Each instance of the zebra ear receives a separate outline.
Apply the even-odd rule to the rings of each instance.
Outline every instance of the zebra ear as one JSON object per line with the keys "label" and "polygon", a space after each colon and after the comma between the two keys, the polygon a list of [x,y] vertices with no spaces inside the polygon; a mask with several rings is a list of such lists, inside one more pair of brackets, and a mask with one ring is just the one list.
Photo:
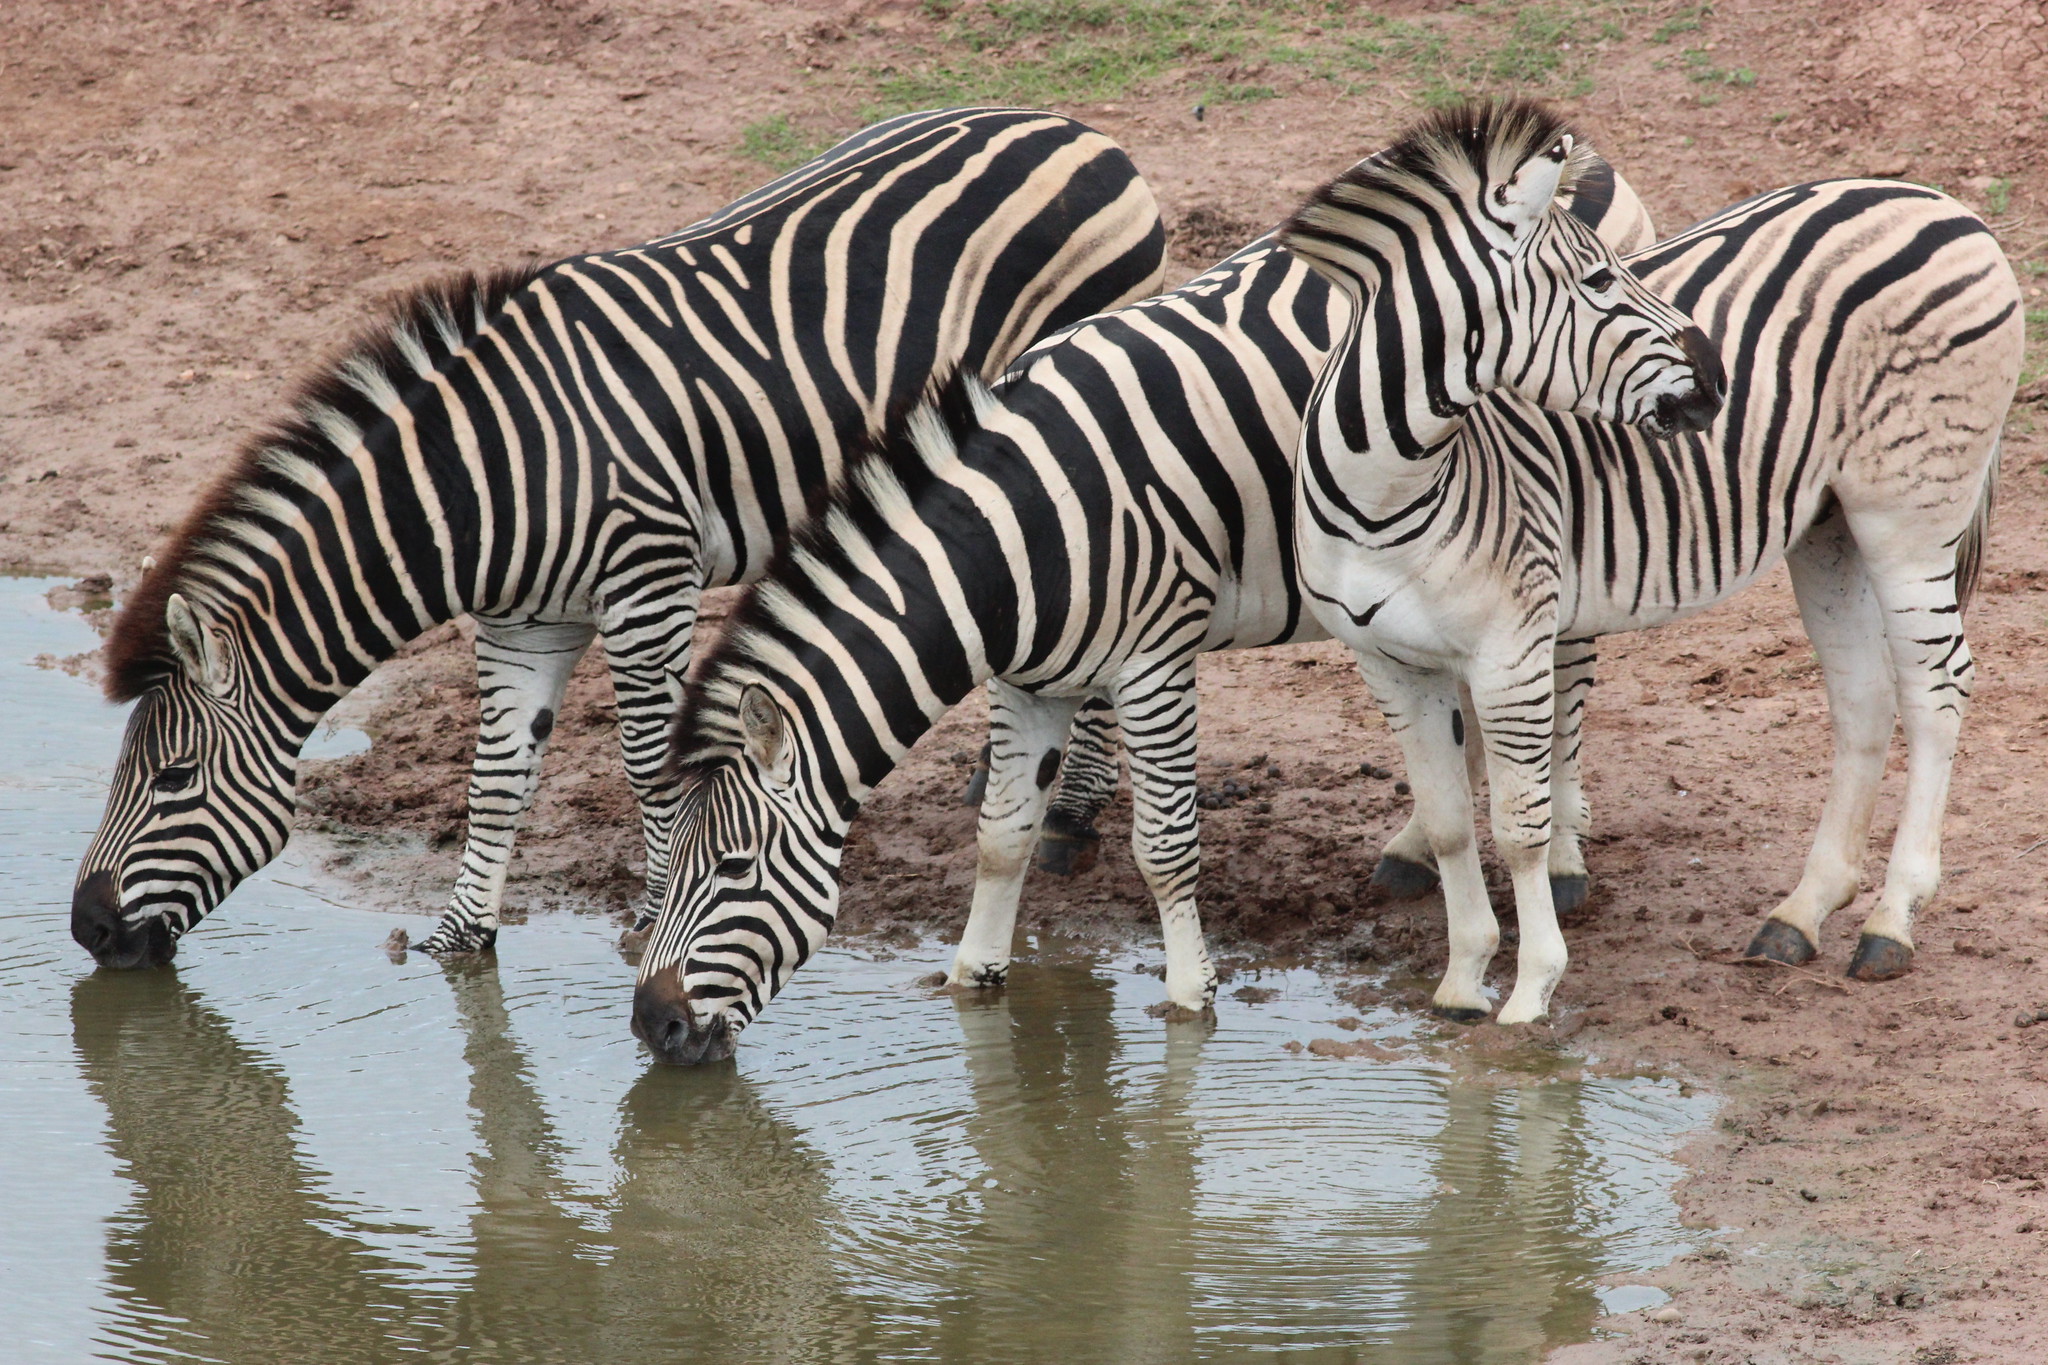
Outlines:
{"label": "zebra ear", "polygon": [[789,784],[793,771],[793,755],[785,713],[766,688],[756,684],[749,684],[743,690],[738,709],[744,747],[748,756],[766,777],[779,785]]}
{"label": "zebra ear", "polygon": [[172,593],[166,602],[165,621],[168,639],[174,654],[188,675],[201,685],[217,693],[225,690],[228,680],[224,657],[220,648],[197,609],[180,594]]}
{"label": "zebra ear", "polygon": [[1514,250],[1527,241],[1536,226],[1550,209],[1576,144],[1573,134],[1563,133],[1547,148],[1521,163],[1507,179],[1492,186],[1488,191],[1488,216],[1506,229],[1511,241],[1508,249]]}

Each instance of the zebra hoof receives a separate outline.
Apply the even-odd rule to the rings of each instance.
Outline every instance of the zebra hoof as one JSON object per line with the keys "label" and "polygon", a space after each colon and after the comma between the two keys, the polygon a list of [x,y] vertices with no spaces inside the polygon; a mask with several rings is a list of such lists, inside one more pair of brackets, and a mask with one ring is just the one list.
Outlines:
{"label": "zebra hoof", "polygon": [[1814,957],[1817,949],[1801,930],[1783,920],[1767,919],[1752,938],[1744,954],[1746,959],[1774,962],[1791,966],[1803,965]]}
{"label": "zebra hoof", "polygon": [[1470,1024],[1482,1022],[1489,1018],[1490,1011],[1484,1008],[1457,1006],[1432,1005],[1431,1012],[1437,1017],[1453,1023]]}
{"label": "zebra hoof", "polygon": [[413,951],[425,952],[438,958],[490,952],[494,950],[497,929],[481,926],[473,926],[463,929],[440,928],[420,942],[411,946]]}
{"label": "zebra hoof", "polygon": [[1583,907],[1589,896],[1589,878],[1585,875],[1551,876],[1550,883],[1554,910],[1558,915],[1568,914]]}
{"label": "zebra hoof", "polygon": [[1911,971],[1914,949],[1888,936],[1864,933],[1860,938],[1847,972],[1849,979],[1870,982],[1890,980],[1906,974]]}
{"label": "zebra hoof", "polygon": [[984,744],[963,794],[962,804],[970,808],[979,808],[984,799],[991,768],[991,755],[989,746]]}
{"label": "zebra hoof", "polygon": [[1440,878],[1433,868],[1390,854],[1383,854],[1377,864],[1370,883],[1395,900],[1409,900],[1425,895],[1436,888]]}
{"label": "zebra hoof", "polygon": [[1036,866],[1044,872],[1063,877],[1077,876],[1090,870],[1097,864],[1100,842],[1100,835],[1091,828],[1071,833],[1048,829],[1043,833],[1035,855]]}

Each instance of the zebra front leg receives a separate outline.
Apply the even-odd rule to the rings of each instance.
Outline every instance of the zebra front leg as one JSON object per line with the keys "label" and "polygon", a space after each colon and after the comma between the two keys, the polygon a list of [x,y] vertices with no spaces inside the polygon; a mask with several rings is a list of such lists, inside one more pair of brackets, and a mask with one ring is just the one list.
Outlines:
{"label": "zebra front leg", "polygon": [[[1394,900],[1415,899],[1437,888],[1439,879],[1426,832],[1418,815],[1411,812],[1410,819],[1383,848],[1370,881]],[[1475,744],[1466,748],[1467,781],[1470,789],[1476,792],[1485,774],[1482,750]],[[1464,723],[1468,731],[1477,731],[1477,721],[1468,689],[1460,689]]]}
{"label": "zebra front leg", "polygon": [[1093,822],[1115,794],[1119,764],[1119,737],[1113,704],[1101,696],[1090,696],[1082,705],[1074,719],[1059,783],[1046,815],[1036,857],[1037,868],[1054,875],[1073,876],[1090,870],[1097,860],[1101,838]]}
{"label": "zebra front leg", "polygon": [[1773,909],[1746,949],[1746,955],[1798,966],[1817,952],[1819,928],[1827,916],[1856,897],[1871,823],[1895,719],[1895,693],[1884,645],[1884,622],[1863,560],[1838,509],[1811,529],[1787,554],[1787,565],[1805,628],[1823,670],[1834,746],[1830,788],[1800,881],[1790,895]]}
{"label": "zebra front leg", "polygon": [[1451,674],[1406,668],[1380,656],[1359,654],[1359,668],[1401,746],[1415,798],[1415,817],[1426,837],[1431,857],[1442,879],[1448,932],[1448,964],[1433,1001],[1436,1012],[1455,1021],[1470,1022],[1485,1018],[1492,1010],[1483,992],[1485,969],[1498,945],[1499,929],[1487,896],[1477,850],[1467,764],[1462,742],[1466,729],[1459,687]]}
{"label": "zebra front leg", "polygon": [[1482,665],[1473,684],[1474,702],[1483,727],[1482,735],[1463,735],[1468,748],[1484,744],[1494,841],[1510,872],[1517,911],[1519,940],[1516,984],[1497,1017],[1502,1024],[1530,1023],[1548,1014],[1550,996],[1568,961],[1567,948],[1556,918],[1552,889],[1552,764],[1556,740],[1555,707],[1557,692],[1551,664],[1555,652],[1544,643],[1528,649],[1516,642],[1496,657],[1524,661],[1520,673]]}
{"label": "zebra front leg", "polygon": [[946,983],[955,987],[996,987],[1006,981],[1021,890],[1060,765],[1068,733],[1081,699],[1037,696],[997,680],[990,684],[989,778],[982,801],[978,835],[977,877],[970,913]]}
{"label": "zebra front leg", "polygon": [[1131,772],[1133,796],[1132,840],[1136,861],[1159,907],[1165,956],[1169,1019],[1199,1017],[1212,1011],[1218,978],[1206,950],[1195,894],[1200,862],[1199,828],[1197,808],[1195,663],[1188,657],[1119,685],[1115,694],[1117,722],[1122,731]]}
{"label": "zebra front leg", "polygon": [[1558,641],[1554,653],[1555,691],[1555,724],[1550,785],[1552,820],[1549,859],[1549,879],[1555,912],[1566,915],[1584,905],[1590,886],[1582,845],[1590,830],[1590,808],[1583,789],[1580,756],[1584,712],[1595,681],[1597,636]]}
{"label": "zebra front leg", "polygon": [[[1927,544],[1925,529],[1900,525],[1888,519],[1871,528],[1852,518],[1852,529],[1865,551],[1872,587],[1881,608],[1907,751],[1906,791],[1879,901],[1865,921],[1847,975],[1866,982],[1891,979],[1910,971],[1914,952],[1911,931],[1914,914],[1937,892],[1941,873],[1941,836],[1954,758],[1973,683],[1974,667],[1956,597],[1955,542]],[[1921,545],[1914,546],[1913,530],[1920,529]]]}
{"label": "zebra front leg", "polygon": [[479,687],[479,730],[468,796],[468,833],[456,884],[449,904],[434,931],[415,947],[437,954],[484,951],[494,945],[508,866],[520,819],[531,805],[545,752],[569,678],[596,631],[590,623],[506,623],[478,620],[475,644]]}
{"label": "zebra front leg", "polygon": [[617,716],[623,767],[641,813],[645,865],[644,888],[633,926],[620,944],[623,949],[650,928],[662,904],[669,878],[676,792],[665,776],[669,731],[680,705],[701,596],[700,586],[693,581],[665,584],[660,594],[608,602],[601,623]]}

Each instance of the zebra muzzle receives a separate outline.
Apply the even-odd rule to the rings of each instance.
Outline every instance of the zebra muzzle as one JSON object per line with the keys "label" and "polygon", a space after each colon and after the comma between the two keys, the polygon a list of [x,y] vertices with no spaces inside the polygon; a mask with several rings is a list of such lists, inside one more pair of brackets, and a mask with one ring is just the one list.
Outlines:
{"label": "zebra muzzle", "polygon": [[1679,333],[1678,342],[1691,365],[1694,384],[1688,395],[1663,395],[1657,400],[1654,423],[1661,434],[1704,431],[1710,427],[1722,407],[1726,393],[1726,375],[1717,349],[1698,326],[1691,326]]}
{"label": "zebra muzzle", "polygon": [[122,970],[169,964],[176,954],[176,940],[164,915],[155,915],[132,925],[124,920],[112,872],[102,870],[81,879],[74,891],[71,925],[73,939],[93,956],[100,967]]}
{"label": "zebra muzzle", "polygon": [[636,985],[631,1030],[660,1060],[677,1065],[693,1065],[726,1060],[733,1056],[734,1040],[725,1015],[714,1015],[700,1024],[696,1010],[682,983],[680,967],[671,965],[654,973]]}

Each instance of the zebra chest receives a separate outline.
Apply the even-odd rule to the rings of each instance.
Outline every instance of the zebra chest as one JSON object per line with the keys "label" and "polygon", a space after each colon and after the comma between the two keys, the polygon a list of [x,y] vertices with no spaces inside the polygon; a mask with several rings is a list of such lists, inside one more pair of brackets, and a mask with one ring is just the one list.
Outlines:
{"label": "zebra chest", "polygon": [[1418,662],[1447,662],[1472,656],[1503,635],[1539,623],[1550,614],[1540,608],[1555,598],[1555,577],[1468,554],[1358,553],[1355,548],[1325,541],[1323,554],[1303,547],[1303,581],[1319,619],[1338,638],[1357,649],[1387,651]]}

